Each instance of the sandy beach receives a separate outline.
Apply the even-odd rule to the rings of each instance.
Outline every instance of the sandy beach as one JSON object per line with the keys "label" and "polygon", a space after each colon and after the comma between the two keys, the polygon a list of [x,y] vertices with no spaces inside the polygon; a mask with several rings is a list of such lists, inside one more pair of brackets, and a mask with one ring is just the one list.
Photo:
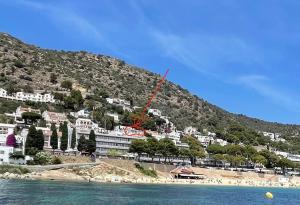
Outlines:
{"label": "sandy beach", "polygon": [[158,176],[156,178],[152,177],[146,176],[136,169],[133,161],[121,160],[113,160],[109,159],[101,162],[101,163],[95,166],[87,168],[66,168],[54,170],[49,170],[38,172],[34,172],[24,175],[19,175],[6,173],[0,176],[0,178],[9,179],[49,180],[70,181],[83,181],[105,183],[120,183],[161,184],[206,185],[235,186],[267,187],[283,187],[287,188],[291,187],[296,188],[300,188],[300,177],[293,177],[285,178],[280,175],[262,174],[251,172],[242,172],[222,170],[193,167],[191,168],[196,174],[203,174],[204,179],[193,180],[191,179],[175,179],[168,170],[161,171],[159,167],[156,171]]}

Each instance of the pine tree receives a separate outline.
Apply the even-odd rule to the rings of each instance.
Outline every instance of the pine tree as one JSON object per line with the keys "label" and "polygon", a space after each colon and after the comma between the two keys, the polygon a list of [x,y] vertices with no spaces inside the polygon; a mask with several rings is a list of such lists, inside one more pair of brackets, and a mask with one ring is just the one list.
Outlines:
{"label": "pine tree", "polygon": [[77,129],[73,128],[71,142],[71,148],[74,149],[76,145],[76,130]]}
{"label": "pine tree", "polygon": [[28,154],[30,149],[33,148],[37,148],[36,138],[37,134],[37,131],[34,125],[32,125],[29,129],[26,140],[25,147],[25,153]]}
{"label": "pine tree", "polygon": [[87,141],[84,136],[81,136],[78,141],[78,146],[77,147],[78,151],[80,151],[81,152],[86,150],[86,141]]}
{"label": "pine tree", "polygon": [[61,138],[61,145],[60,147],[63,152],[67,149],[68,143],[68,129],[67,122],[63,122],[65,123],[61,126],[62,137]]}
{"label": "pine tree", "polygon": [[44,144],[44,136],[42,130],[37,130],[36,136],[36,140],[37,146],[36,148],[39,150],[43,150]]}
{"label": "pine tree", "polygon": [[52,123],[51,127],[52,133],[50,141],[50,144],[53,150],[53,151],[58,148],[58,139],[57,130],[54,123],[53,125]]}

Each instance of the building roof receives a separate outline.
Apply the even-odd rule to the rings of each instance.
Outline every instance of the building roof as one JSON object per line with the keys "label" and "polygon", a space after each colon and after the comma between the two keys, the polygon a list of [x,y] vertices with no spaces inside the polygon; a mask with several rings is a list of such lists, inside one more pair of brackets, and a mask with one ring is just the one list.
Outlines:
{"label": "building roof", "polygon": [[169,172],[171,173],[174,174],[194,174],[194,172],[191,168],[185,167],[178,167],[173,170]]}

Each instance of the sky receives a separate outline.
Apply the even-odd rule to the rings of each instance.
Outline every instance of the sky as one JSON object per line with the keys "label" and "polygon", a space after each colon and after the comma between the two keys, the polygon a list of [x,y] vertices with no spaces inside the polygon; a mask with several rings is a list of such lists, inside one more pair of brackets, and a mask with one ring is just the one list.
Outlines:
{"label": "sky", "polygon": [[168,79],[204,99],[228,111],[245,115],[269,121],[293,124],[300,124],[300,68],[300,1],[294,0],[225,0],[163,0],[88,0],[82,1],[76,0],[0,0],[0,32],[6,32],[26,42],[44,48],[76,51],[83,50],[98,54],[113,56],[124,60],[128,63],[163,75],[169,67]]}

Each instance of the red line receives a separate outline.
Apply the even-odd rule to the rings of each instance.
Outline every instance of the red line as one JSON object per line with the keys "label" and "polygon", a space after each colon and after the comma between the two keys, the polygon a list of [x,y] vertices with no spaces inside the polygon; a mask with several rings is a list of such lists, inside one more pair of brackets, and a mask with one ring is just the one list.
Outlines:
{"label": "red line", "polygon": [[[140,116],[140,119],[133,119],[133,125],[126,127],[124,131],[126,135],[131,136],[141,136],[145,135],[145,129],[144,129],[141,127],[143,122],[145,121],[144,116],[147,111],[148,107],[151,105],[152,101],[156,95],[159,90],[160,90],[161,86],[165,80],[167,75],[169,71],[169,69],[167,69],[167,70],[163,77],[159,82],[156,87],[149,99],[143,111]],[[127,130],[130,127],[136,129],[141,129],[143,132],[143,134],[129,134]]]}
{"label": "red line", "polygon": [[169,70],[168,68],[163,77],[157,85],[151,96],[148,101],[144,109],[142,114],[141,115],[141,119],[143,119],[143,117],[147,111],[148,107],[151,105],[152,101],[161,87],[161,86],[165,80],[167,75],[169,71]]}

